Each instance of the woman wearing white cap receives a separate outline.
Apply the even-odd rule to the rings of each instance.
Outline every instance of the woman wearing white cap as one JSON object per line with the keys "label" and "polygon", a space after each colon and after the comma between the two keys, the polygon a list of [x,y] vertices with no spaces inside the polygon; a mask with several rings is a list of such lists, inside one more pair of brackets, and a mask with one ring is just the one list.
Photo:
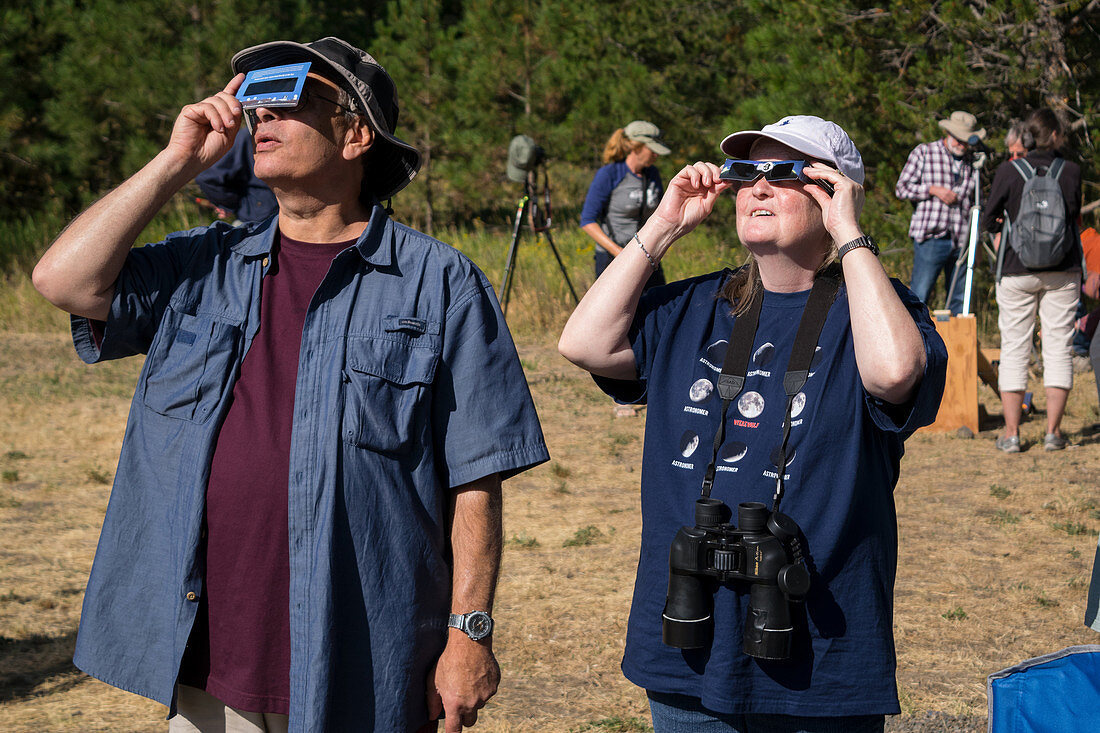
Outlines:
{"label": "woman wearing white cap", "polygon": [[[722,167],[700,161],[679,171],[655,212],[588,292],[569,321],[558,344],[562,354],[594,375],[603,389],[621,401],[649,404],[642,474],[642,546],[623,664],[625,675],[648,692],[656,731],[882,731],[885,715],[899,713],[892,632],[892,599],[897,543],[893,496],[905,436],[934,420],[944,385],[947,352],[920,302],[901,284],[885,275],[874,244],[859,227],[865,170],[858,150],[841,127],[813,116],[792,116],[759,130],[734,133],[721,146],[732,159]],[[641,296],[644,284],[670,246],[706,218],[726,189],[736,194],[737,235],[751,255],[749,265],[677,282]],[[775,519],[764,534],[784,547],[783,567],[766,571],[749,561],[748,540],[719,521],[747,522],[706,514],[716,506],[736,507],[740,502],[768,502],[751,508]],[[733,572],[704,549],[717,537],[732,545]],[[670,547],[676,539],[680,549],[700,543],[697,554],[674,551],[670,585]]]}
{"label": "woman wearing white cap", "polygon": [[[602,158],[605,165],[598,170],[588,190],[581,215],[581,228],[596,242],[595,273],[598,278],[614,257],[618,255],[658,205],[663,191],[661,178],[654,164],[658,156],[668,154],[671,150],[661,141],[661,130],[653,123],[636,120],[614,132],[605,144]],[[646,288],[665,284],[663,273],[659,268],[647,280]]]}

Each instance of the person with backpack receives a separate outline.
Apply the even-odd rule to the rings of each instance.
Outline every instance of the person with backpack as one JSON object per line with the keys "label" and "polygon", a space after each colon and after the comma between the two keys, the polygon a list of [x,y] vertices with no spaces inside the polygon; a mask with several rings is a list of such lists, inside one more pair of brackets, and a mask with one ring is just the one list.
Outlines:
{"label": "person with backpack", "polygon": [[1006,432],[995,441],[997,449],[1007,453],[1021,452],[1019,427],[1028,375],[1028,364],[1037,311],[1041,321],[1043,374],[1046,397],[1047,428],[1043,443],[1044,450],[1062,450],[1067,443],[1059,428],[1073,379],[1071,346],[1080,287],[1082,254],[1077,231],[1082,199],[1080,166],[1064,158],[1058,150],[1065,141],[1064,127],[1055,113],[1047,107],[1033,111],[1024,122],[1036,145],[1024,158],[1004,162],[995,170],[991,191],[982,215],[982,225],[992,233],[1003,232],[998,248],[996,293],[1001,346],[999,381]]}

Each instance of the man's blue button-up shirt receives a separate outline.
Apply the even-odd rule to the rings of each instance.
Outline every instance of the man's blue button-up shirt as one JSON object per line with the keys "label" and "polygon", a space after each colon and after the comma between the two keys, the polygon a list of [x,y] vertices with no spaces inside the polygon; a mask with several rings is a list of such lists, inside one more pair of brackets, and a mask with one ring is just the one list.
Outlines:
{"label": "man's blue button-up shirt", "polygon": [[[448,246],[392,221],[375,205],[369,225],[357,243],[336,257],[310,305],[303,330],[295,399],[289,481],[291,672],[291,731],[407,730],[426,722],[426,675],[445,644],[451,585],[445,519],[450,488],[499,472],[504,478],[549,459],[515,349],[491,287],[476,265]],[[73,317],[74,344],[87,363],[147,352],[131,408],[116,477],[83,606],[74,662],[84,671],[117,687],[172,705],[180,664],[203,590],[202,529],[206,486],[214,447],[239,368],[259,327],[261,283],[270,265],[277,218],[240,228],[220,224],[171,235],[163,242],[132,250],[118,280],[109,318],[99,335],[88,320]]]}

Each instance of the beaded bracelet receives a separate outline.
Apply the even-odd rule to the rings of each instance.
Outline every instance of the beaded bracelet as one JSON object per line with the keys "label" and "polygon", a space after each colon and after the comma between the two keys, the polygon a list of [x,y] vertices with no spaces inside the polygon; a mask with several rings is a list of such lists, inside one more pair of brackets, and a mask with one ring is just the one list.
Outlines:
{"label": "beaded bracelet", "polygon": [[633,237],[634,240],[637,241],[638,245],[648,261],[650,265],[654,270],[658,269],[659,265],[649,253],[641,241],[638,237],[637,232]]}

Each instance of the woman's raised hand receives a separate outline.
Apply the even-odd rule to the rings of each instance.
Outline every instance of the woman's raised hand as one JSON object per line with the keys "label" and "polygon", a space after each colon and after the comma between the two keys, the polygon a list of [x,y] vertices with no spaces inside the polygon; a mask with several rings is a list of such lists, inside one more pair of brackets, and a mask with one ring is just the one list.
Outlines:
{"label": "woman's raised hand", "polygon": [[805,169],[810,178],[823,180],[831,184],[835,193],[831,196],[818,186],[809,186],[805,189],[821,206],[824,226],[836,242],[841,245],[860,236],[859,219],[866,195],[862,186],[830,166],[820,163],[816,163]]}
{"label": "woman's raised hand", "polygon": [[719,180],[720,169],[717,165],[707,162],[698,162],[685,167],[670,181],[659,205],[647,224],[647,229],[652,225],[660,226],[664,230],[652,234],[673,240],[690,232],[711,213],[720,194],[732,186],[731,182]]}

